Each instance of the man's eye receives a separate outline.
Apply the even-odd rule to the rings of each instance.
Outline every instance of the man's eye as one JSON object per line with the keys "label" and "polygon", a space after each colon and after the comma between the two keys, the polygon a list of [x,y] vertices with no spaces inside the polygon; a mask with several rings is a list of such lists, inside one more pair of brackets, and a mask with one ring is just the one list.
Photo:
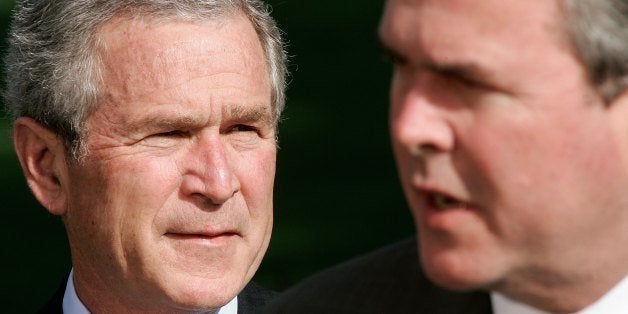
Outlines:
{"label": "man's eye", "polygon": [[237,124],[239,125],[234,125],[231,129],[232,132],[257,132],[257,128],[254,127],[249,125]]}
{"label": "man's eye", "polygon": [[384,62],[392,64],[394,67],[398,67],[403,66],[407,64],[407,60],[404,58],[400,56],[392,54],[384,54],[383,53],[382,58]]}
{"label": "man's eye", "polygon": [[142,145],[152,147],[159,147],[163,148],[170,147],[177,145],[190,136],[190,132],[182,130],[171,130],[173,131],[155,132],[143,138],[140,142]]}
{"label": "man's eye", "polygon": [[482,84],[474,80],[461,76],[454,76],[449,78],[451,80],[466,87],[471,88],[478,88],[482,87]]}
{"label": "man's eye", "polygon": [[171,130],[173,131],[162,132],[155,134],[154,135],[154,136],[163,137],[182,137],[187,136],[188,133],[184,131],[178,130]]}
{"label": "man's eye", "polygon": [[469,77],[455,73],[441,73],[441,77],[450,84],[454,84],[457,86],[463,87],[467,89],[477,90],[481,90],[490,89],[490,87],[482,82],[470,77]]}

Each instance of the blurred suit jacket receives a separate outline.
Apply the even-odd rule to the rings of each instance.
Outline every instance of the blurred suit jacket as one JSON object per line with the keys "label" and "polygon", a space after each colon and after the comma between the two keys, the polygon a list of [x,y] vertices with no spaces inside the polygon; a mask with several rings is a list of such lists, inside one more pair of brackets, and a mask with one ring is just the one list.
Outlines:
{"label": "blurred suit jacket", "polygon": [[318,273],[280,295],[265,307],[264,314],[291,314],[330,313],[345,314],[354,313],[358,314],[393,313],[463,314],[492,314],[490,295],[484,292],[456,293],[445,290],[434,285],[425,276],[419,267],[416,239],[412,238],[392,245]]}
{"label": "blurred suit jacket", "polygon": [[[277,293],[271,290],[265,288],[251,281],[238,296],[238,314],[254,314],[259,313],[266,303],[277,295]],[[52,298],[43,308],[38,311],[38,313],[53,314],[62,314],[63,312],[62,307],[65,290],[67,283],[67,276]]]}

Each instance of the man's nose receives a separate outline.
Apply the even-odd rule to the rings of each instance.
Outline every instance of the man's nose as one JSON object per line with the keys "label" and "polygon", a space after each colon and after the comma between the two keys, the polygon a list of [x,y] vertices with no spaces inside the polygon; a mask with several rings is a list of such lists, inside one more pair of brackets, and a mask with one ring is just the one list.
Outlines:
{"label": "man's nose", "polygon": [[205,138],[201,138],[194,144],[194,148],[189,151],[188,156],[183,167],[187,169],[183,184],[183,189],[184,193],[200,198],[205,202],[209,201],[213,205],[219,205],[224,203],[240,190],[240,184],[234,168],[236,166],[233,154],[229,150],[227,144],[218,136],[209,136]]}
{"label": "man's nose", "polygon": [[447,152],[453,149],[455,140],[452,126],[448,120],[446,105],[439,103],[442,98],[437,95],[441,90],[429,83],[428,79],[424,76],[415,82],[393,83],[391,94],[391,131],[393,139],[397,146],[412,155],[423,157],[431,154]]}

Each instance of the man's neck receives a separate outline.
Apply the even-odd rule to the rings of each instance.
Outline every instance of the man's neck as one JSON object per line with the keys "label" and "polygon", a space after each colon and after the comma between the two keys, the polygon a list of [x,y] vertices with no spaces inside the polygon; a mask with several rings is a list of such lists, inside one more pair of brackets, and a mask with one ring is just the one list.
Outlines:
{"label": "man's neck", "polygon": [[[72,269],[68,278],[65,291],[62,305],[63,309],[63,313],[68,314],[88,314],[91,312],[88,308],[83,302],[79,296],[76,290],[74,278],[74,269]],[[238,304],[237,295],[228,303],[222,307],[218,309],[209,311],[202,313],[209,314],[237,314]],[[110,310],[111,310],[111,307],[106,307]],[[133,312],[131,311],[124,311],[127,312]]]}
{"label": "man's neck", "polygon": [[507,297],[502,294],[494,292],[490,294],[495,314],[535,314],[558,313],[600,314],[615,313],[628,313],[628,275],[619,282],[609,290],[586,304],[572,307],[569,310],[564,307],[560,308],[556,306],[542,310]]}

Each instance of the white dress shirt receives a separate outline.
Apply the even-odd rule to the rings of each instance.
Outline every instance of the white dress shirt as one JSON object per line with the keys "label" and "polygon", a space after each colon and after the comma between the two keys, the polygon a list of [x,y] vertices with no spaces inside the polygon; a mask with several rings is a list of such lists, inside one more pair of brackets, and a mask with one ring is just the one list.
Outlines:
{"label": "white dress shirt", "polygon": [[[579,311],[575,314],[624,314],[628,313],[628,275],[614,287],[594,303]],[[542,311],[525,304],[514,301],[501,294],[493,292],[491,295],[492,306],[495,314],[549,314],[548,312]]]}
{"label": "white dress shirt", "polygon": [[[73,269],[69,276],[67,283],[62,305],[64,314],[88,314],[90,313],[81,301],[76,293],[73,282]],[[216,314],[237,314],[238,303],[237,300],[237,296],[227,304],[220,309]]]}

